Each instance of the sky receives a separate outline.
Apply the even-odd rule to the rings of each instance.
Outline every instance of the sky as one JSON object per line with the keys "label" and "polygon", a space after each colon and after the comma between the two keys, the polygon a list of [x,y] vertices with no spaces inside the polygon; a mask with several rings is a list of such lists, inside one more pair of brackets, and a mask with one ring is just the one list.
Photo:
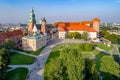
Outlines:
{"label": "sky", "polygon": [[39,23],[39,20],[44,17],[45,17],[48,23],[52,23],[62,21],[70,22],[71,21],[80,21],[91,20],[96,17],[100,18],[101,22],[116,22],[120,23],[120,0],[0,0],[0,23],[28,23],[30,12],[30,11],[33,7],[35,14],[37,23]]}

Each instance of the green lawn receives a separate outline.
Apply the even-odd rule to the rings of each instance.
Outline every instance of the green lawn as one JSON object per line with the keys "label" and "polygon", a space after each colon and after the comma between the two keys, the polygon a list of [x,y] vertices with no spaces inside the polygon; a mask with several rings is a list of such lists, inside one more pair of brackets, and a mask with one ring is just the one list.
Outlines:
{"label": "green lawn", "polygon": [[111,50],[113,47],[114,46],[108,47],[107,45],[103,44],[96,44],[96,46],[107,51]]}
{"label": "green lawn", "polygon": [[[109,73],[110,75],[114,75],[118,77],[118,75],[120,72],[119,68],[120,68],[119,64],[117,64],[114,60],[112,56],[103,56],[100,60],[100,71],[105,73]],[[107,77],[104,73],[104,78],[107,79]]]}
{"label": "green lawn", "polygon": [[92,53],[88,52],[84,53],[82,53],[83,58],[93,58],[93,57]]}
{"label": "green lawn", "polygon": [[25,50],[15,49],[16,50],[25,52],[29,54],[38,55],[42,52],[41,51],[45,48],[45,46],[41,48],[36,51],[29,51]]}
{"label": "green lawn", "polygon": [[[46,65],[45,64],[44,78],[46,78],[46,74],[50,74],[47,72],[50,70],[52,70],[50,66],[52,65],[51,62],[52,61],[57,59],[60,55],[60,51],[66,47],[70,48],[74,48],[78,50],[82,54],[83,58],[89,58],[93,57],[93,55],[95,56],[96,68],[96,70],[102,72],[104,80],[115,80],[111,78],[113,78],[113,76],[118,77],[118,73],[120,73],[119,67],[120,69],[120,67],[118,63],[114,61],[113,57],[103,52],[97,51],[99,50],[95,50],[87,52],[86,52],[79,50],[79,45],[82,45],[80,44],[60,44],[56,46],[55,46],[51,52],[48,58]],[[111,50],[112,48],[113,47],[108,47],[101,44],[97,45],[99,46],[100,45],[102,47],[107,49],[105,50]],[[109,76],[109,79],[108,78]]]}
{"label": "green lawn", "polygon": [[7,73],[7,76],[5,80],[26,80],[27,72],[28,74],[28,69],[24,68],[18,68],[16,69],[11,71]]}
{"label": "green lawn", "polygon": [[11,64],[12,65],[25,64],[32,64],[35,60],[35,58],[30,56],[22,55],[24,54],[14,53],[11,57],[10,65]]}

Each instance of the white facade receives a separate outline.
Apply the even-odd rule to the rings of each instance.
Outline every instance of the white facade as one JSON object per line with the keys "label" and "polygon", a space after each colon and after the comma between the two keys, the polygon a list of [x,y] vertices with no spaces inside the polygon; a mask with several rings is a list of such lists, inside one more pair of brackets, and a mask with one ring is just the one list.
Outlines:
{"label": "white facade", "polygon": [[66,32],[59,32],[59,38],[61,39],[65,39],[65,36]]}
{"label": "white facade", "polygon": [[[83,34],[84,31],[71,31],[67,32],[59,32],[59,38],[61,39],[65,39],[65,34],[69,33],[70,32],[80,32],[78,33]],[[93,39],[97,38],[97,32],[88,32],[88,39]]]}
{"label": "white facade", "polygon": [[97,32],[88,32],[88,38],[93,39],[97,38]]}

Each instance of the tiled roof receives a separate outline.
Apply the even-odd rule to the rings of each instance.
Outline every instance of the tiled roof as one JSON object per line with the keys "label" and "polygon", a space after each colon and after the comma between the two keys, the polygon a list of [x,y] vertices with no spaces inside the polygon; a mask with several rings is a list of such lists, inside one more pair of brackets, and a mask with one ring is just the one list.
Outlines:
{"label": "tiled roof", "polygon": [[85,31],[92,32],[96,32],[96,30],[94,30],[94,28],[90,25],[92,25],[94,21],[100,21],[100,19],[99,18],[95,18],[91,21],[87,21],[77,22],[56,22],[52,25],[55,27],[59,27],[59,31],[67,31],[72,30],[76,31],[74,30],[79,31]]}
{"label": "tiled roof", "polygon": [[89,21],[84,22],[86,21],[82,22],[59,22],[54,24],[55,27],[62,27],[58,29],[60,30],[58,31],[66,31],[73,30],[76,31],[74,30],[79,31],[85,31],[92,32],[96,32],[93,28],[85,24],[93,24],[91,23],[93,22]]}
{"label": "tiled roof", "polygon": [[23,33],[23,31],[21,30],[15,30],[11,31],[8,31],[0,34],[0,44],[3,43],[6,38],[13,38],[13,36],[22,35]]}

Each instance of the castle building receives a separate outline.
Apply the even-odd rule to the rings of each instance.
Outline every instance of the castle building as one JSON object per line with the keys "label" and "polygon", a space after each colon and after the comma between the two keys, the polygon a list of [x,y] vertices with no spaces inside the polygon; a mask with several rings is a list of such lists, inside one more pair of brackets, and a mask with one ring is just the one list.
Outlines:
{"label": "castle building", "polygon": [[99,34],[100,23],[100,19],[99,18],[95,18],[91,21],[87,21],[77,22],[55,22],[53,25],[58,28],[58,32],[59,38],[64,39],[66,34],[67,36],[69,32],[80,32],[78,33],[83,34],[83,32],[87,32],[88,34],[88,39],[94,40],[92,39],[97,39],[97,35]]}
{"label": "castle building", "polygon": [[39,29],[36,27],[36,21],[35,16],[33,8],[30,13],[30,18],[28,24],[28,35],[23,37],[22,38],[22,44],[23,50],[26,50],[35,51],[46,45],[47,41],[47,34],[42,34],[39,32],[45,33],[46,31],[47,30],[42,30],[43,29],[42,28],[45,29],[46,29],[45,25],[46,27],[46,21],[43,21],[42,19],[42,24],[41,23],[39,26],[40,27],[40,25],[42,25],[42,26],[41,29],[41,30],[39,30],[40,28]]}

